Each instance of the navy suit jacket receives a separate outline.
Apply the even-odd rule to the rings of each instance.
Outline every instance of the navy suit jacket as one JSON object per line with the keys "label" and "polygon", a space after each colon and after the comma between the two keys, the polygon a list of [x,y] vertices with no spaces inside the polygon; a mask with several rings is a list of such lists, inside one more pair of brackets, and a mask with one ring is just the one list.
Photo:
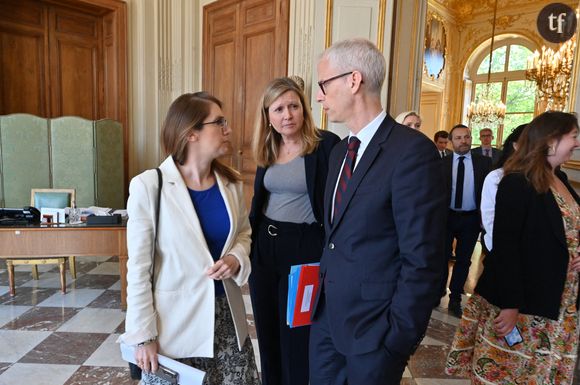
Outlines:
{"label": "navy suit jacket", "polygon": [[[494,147],[492,147],[492,155],[491,159],[492,161],[492,165],[496,164],[500,158],[502,154],[502,150],[500,150]],[[482,147],[476,147],[471,150],[472,154],[476,154],[481,156],[485,156]]]}
{"label": "navy suit jacket", "polygon": [[383,121],[356,166],[344,195],[341,207],[331,224],[330,215],[334,190],[346,152],[347,139],[343,140],[332,150],[324,201],[326,240],[320,268],[321,283],[315,301],[313,317],[315,323],[318,308],[324,305],[335,348],[342,354],[362,354],[383,347],[394,356],[406,360],[420,342],[427,327],[432,309],[438,299],[445,263],[443,239],[446,215],[440,158],[435,146],[424,134],[397,123],[388,115]]}
{"label": "navy suit jacket", "polygon": [[[445,149],[444,151],[444,155],[443,157],[449,156],[449,155],[453,154],[453,151],[449,150],[450,149]],[[438,151],[439,153],[439,150]]]}
{"label": "navy suit jacket", "polygon": [[[490,158],[476,153],[472,151],[471,155],[473,167],[474,177],[475,200],[478,211],[481,205],[481,198],[483,185],[485,178],[490,171],[492,162]],[[450,207],[452,188],[452,164],[454,156],[452,154],[443,158],[445,179],[446,185],[447,207]]]}
{"label": "navy suit jacket", "polygon": [[[319,133],[321,137],[318,147],[315,151],[305,156],[305,168],[307,189],[314,216],[318,223],[323,223],[323,199],[324,189],[328,172],[328,160],[331,150],[340,140],[337,135],[329,131],[320,130]],[[250,214],[250,221],[252,228],[252,238],[256,234],[259,223],[263,216],[263,209],[268,197],[268,193],[264,186],[264,178],[267,168],[262,167],[258,167],[256,173],[254,184],[254,195],[252,199]]]}

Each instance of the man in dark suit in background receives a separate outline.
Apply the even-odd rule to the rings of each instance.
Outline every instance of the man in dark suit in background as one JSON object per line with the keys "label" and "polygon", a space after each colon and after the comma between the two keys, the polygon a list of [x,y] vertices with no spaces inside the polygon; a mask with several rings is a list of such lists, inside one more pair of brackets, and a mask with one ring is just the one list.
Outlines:
{"label": "man in dark suit in background", "polygon": [[484,128],[480,130],[479,136],[481,145],[480,147],[476,147],[471,150],[474,153],[490,158],[492,162],[492,165],[496,164],[502,154],[502,150],[500,150],[492,146],[492,142],[494,138],[493,131],[489,128]]}
{"label": "man in dark suit in background", "polygon": [[422,339],[440,288],[445,264],[443,250],[444,228],[446,210],[440,158],[433,143],[422,133],[396,123],[382,108],[380,95],[385,76],[385,58],[369,40],[351,39],[336,43],[324,52],[318,64],[319,91],[317,97],[330,121],[345,123],[350,131],[349,136],[335,146],[330,156],[324,204],[326,240],[320,268],[320,286],[315,300],[310,340],[310,381],[312,385],[335,384],[395,385],[399,383],[407,361]]}
{"label": "man in dark suit in background", "polygon": [[[481,230],[480,202],[484,179],[491,168],[491,159],[470,151],[472,139],[470,130],[466,125],[458,124],[452,128],[449,135],[451,139],[454,154],[443,158],[445,178],[447,189],[447,203],[449,210],[447,222],[447,232],[445,242],[445,250],[448,260],[452,258],[452,249],[453,241],[456,240],[455,253],[455,261],[449,286],[450,292],[448,310],[457,317],[461,317],[461,298],[471,262],[471,257]],[[445,287],[449,270],[446,268],[442,294],[446,293]]]}
{"label": "man in dark suit in background", "polygon": [[441,158],[442,158],[448,155],[452,154],[452,151],[447,148],[449,135],[447,131],[441,130],[442,131],[437,131],[434,136],[434,142],[436,146]]}

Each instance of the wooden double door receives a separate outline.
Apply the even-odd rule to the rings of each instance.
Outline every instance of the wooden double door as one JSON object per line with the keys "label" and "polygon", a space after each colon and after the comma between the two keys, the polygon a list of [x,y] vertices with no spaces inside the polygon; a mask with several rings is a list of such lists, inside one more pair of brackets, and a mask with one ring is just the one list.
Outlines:
{"label": "wooden double door", "polygon": [[228,161],[243,174],[247,202],[252,197],[254,175],[256,167],[250,149],[259,99],[267,83],[275,77],[286,76],[287,71],[289,10],[289,0],[221,0],[204,7],[203,28],[203,88],[221,99],[224,104],[224,111],[232,127],[234,152]]}
{"label": "wooden double door", "polygon": [[[124,153],[127,154],[126,15],[126,2],[119,0],[0,0],[0,115],[16,113],[27,113],[46,118],[51,118],[69,115],[77,116],[90,120],[108,118],[119,121],[123,125]],[[125,176],[127,162],[125,154]]]}

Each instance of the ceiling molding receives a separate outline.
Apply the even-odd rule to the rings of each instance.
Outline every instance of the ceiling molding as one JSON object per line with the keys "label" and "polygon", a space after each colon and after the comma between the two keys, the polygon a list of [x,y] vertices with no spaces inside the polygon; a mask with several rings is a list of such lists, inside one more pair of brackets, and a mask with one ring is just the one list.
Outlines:
{"label": "ceiling molding", "polygon": [[[494,0],[428,0],[429,6],[451,19],[460,26],[471,24],[476,24],[484,22],[488,20],[493,12]],[[546,0],[498,0],[498,19],[503,16],[521,15],[527,13],[537,12],[547,4]],[[560,2],[568,5],[577,10],[579,4],[577,0],[560,0]]]}

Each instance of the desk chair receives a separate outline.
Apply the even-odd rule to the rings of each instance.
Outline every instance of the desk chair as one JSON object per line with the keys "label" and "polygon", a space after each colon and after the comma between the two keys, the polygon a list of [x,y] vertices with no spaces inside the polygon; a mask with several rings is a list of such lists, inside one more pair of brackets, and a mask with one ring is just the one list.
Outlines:
{"label": "desk chair", "polygon": [[[70,269],[72,278],[76,278],[76,263],[74,255],[69,257],[54,257],[27,259],[20,258],[16,259],[7,259],[6,262],[8,270],[10,294],[13,296],[15,295],[14,270],[14,265],[31,265],[33,279],[38,280],[39,278],[37,265],[44,264],[59,264],[61,289],[62,293],[66,294],[66,260],[69,260]],[[56,208],[75,207],[75,189],[31,189],[31,205],[40,210],[43,208]]]}

